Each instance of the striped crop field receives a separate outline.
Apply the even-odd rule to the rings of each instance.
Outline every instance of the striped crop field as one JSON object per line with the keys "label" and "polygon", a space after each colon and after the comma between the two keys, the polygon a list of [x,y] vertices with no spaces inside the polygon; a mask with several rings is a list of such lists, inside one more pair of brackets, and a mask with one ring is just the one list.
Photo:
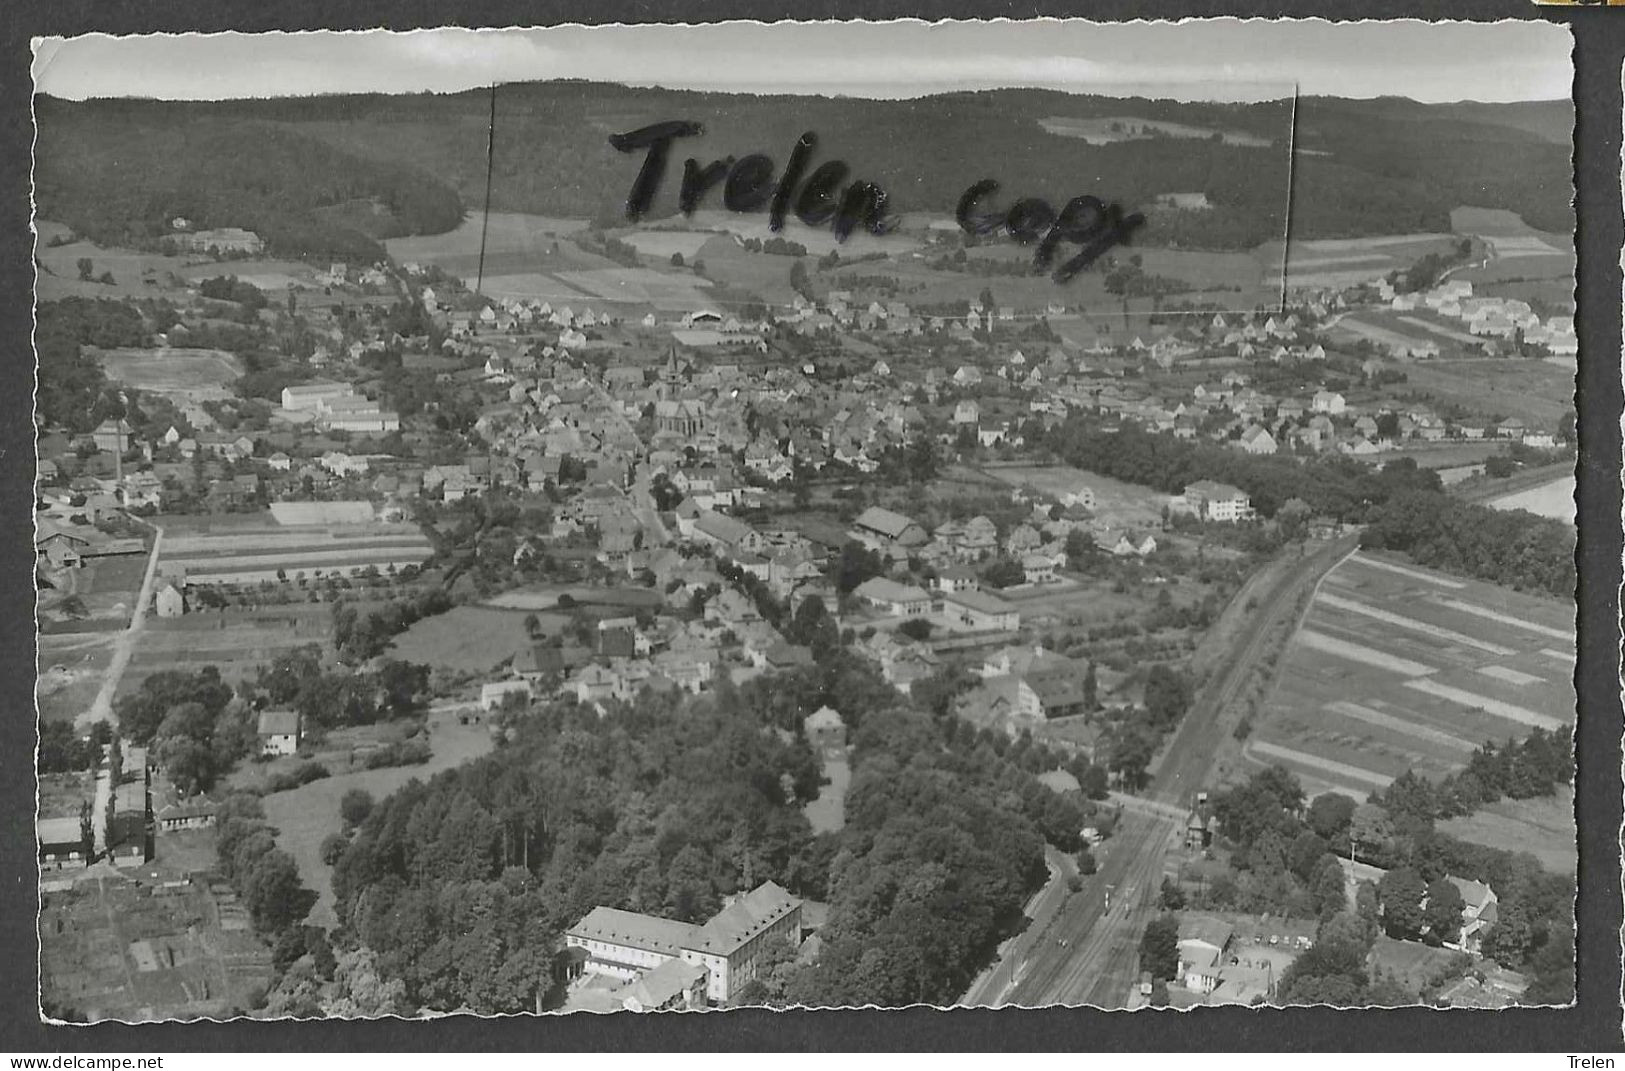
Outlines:
{"label": "striped crop field", "polygon": [[249,583],[278,579],[279,570],[288,580],[318,572],[352,574],[372,567],[382,572],[422,564],[433,551],[428,539],[415,526],[396,524],[369,524],[303,528],[234,529],[216,533],[184,534],[163,542],[162,566],[183,568],[190,584]]}
{"label": "striped crop field", "polygon": [[1557,729],[1575,719],[1573,603],[1515,592],[1359,551],[1330,573],[1321,584],[1304,622],[1282,660],[1276,686],[1243,749],[1253,767],[1281,763],[1298,775],[1309,795],[1338,790],[1362,800],[1408,769],[1437,778],[1460,768],[1485,741],[1527,737],[1532,728]]}

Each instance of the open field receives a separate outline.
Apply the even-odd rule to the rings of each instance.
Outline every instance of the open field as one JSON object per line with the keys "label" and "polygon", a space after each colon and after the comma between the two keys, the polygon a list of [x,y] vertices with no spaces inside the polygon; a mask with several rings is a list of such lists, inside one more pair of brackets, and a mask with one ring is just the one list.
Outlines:
{"label": "open field", "polygon": [[823,772],[828,781],[821,786],[818,797],[804,806],[803,811],[815,833],[837,833],[845,826],[845,795],[851,778],[849,762],[845,754],[825,756],[823,763]]}
{"label": "open field", "polygon": [[1490,358],[1473,360],[1437,360],[1410,362],[1403,367],[1409,381],[1398,388],[1404,392],[1418,394],[1436,403],[1453,403],[1486,419],[1493,416],[1521,418],[1537,429],[1554,431],[1563,414],[1574,406],[1574,372],[1544,361]]}
{"label": "open field", "polygon": [[1419,941],[1400,941],[1380,935],[1374,943],[1370,963],[1379,970],[1391,974],[1405,987],[1413,991],[1419,990],[1433,974],[1449,964],[1460,955],[1448,949],[1431,947]]}
{"label": "open field", "polygon": [[[39,601],[41,632],[118,632],[128,626],[145,575],[149,553],[114,555],[93,559],[78,569],[68,571],[60,576],[63,587],[41,591]],[[62,602],[71,596],[78,598],[84,605],[86,616],[78,619],[66,618],[60,609]]]}
{"label": "open field", "polygon": [[[260,666],[266,664],[282,652],[310,644],[325,645],[331,632],[331,605],[325,602],[267,606],[256,609],[233,608],[190,613],[180,618],[149,617],[137,637],[134,652],[119,685],[119,697],[135,691],[147,676],[165,669],[195,670],[214,664],[226,681],[234,682],[255,676]],[[357,604],[359,612],[366,612],[366,606]]]}
{"label": "open field", "polygon": [[[1207,140],[1217,133],[1225,144],[1249,147],[1268,147],[1272,142],[1255,134],[1234,130],[1194,126],[1162,120],[1152,120],[1131,116],[1091,117],[1086,118],[1050,116],[1038,120],[1039,125],[1048,133],[1058,136],[1080,139],[1091,145],[1103,145],[1158,136]],[[1288,132],[1283,129],[1281,136],[1286,137]]]}
{"label": "open field", "polygon": [[1363,799],[1408,769],[1435,778],[1461,768],[1475,748],[1487,741],[1526,736],[1532,727],[1556,728],[1574,721],[1572,606],[1422,569],[1397,560],[1357,554],[1326,576],[1305,623],[1286,653],[1276,685],[1243,751],[1254,766],[1282,762],[1298,774],[1311,794],[1336,789]]}
{"label": "open field", "polygon": [[[170,256],[118,248],[105,248],[83,240],[56,246],[47,245],[51,240],[71,234],[67,225],[38,219],[35,223],[38,234],[35,256],[40,267],[37,296],[41,302],[73,297],[122,299],[156,296],[171,272],[182,274],[193,264],[213,265],[214,261],[202,256]],[[112,285],[78,279],[77,261],[87,257],[91,259],[95,277],[110,271],[116,281]]]}
{"label": "open field", "polygon": [[[1379,236],[1357,239],[1326,239],[1291,242],[1287,250],[1287,282],[1289,287],[1340,287],[1378,280],[1392,272],[1408,269],[1425,254],[1447,252],[1456,241],[1451,235],[1423,233],[1417,234]],[[1265,263],[1276,265],[1277,278],[1282,255],[1281,242],[1270,242],[1259,248],[1256,253]]]}
{"label": "open field", "polygon": [[121,348],[89,352],[100,361],[109,381],[170,396],[182,396],[202,400],[226,398],[232,396],[227,386],[242,374],[236,358],[223,351],[203,349],[156,349]]}
{"label": "open field", "polygon": [[588,221],[566,219],[519,213],[491,212],[487,224],[479,213],[470,213],[456,229],[441,234],[387,239],[384,244],[391,257],[398,262],[440,266],[452,274],[462,274],[461,258],[473,257],[477,264],[483,227],[489,266],[491,254],[530,254],[547,249],[559,238],[585,229]]}
{"label": "open field", "polygon": [[392,767],[344,773],[333,767],[333,776],[288,791],[267,795],[263,800],[267,820],[277,831],[277,844],[294,858],[305,886],[319,895],[307,921],[311,924],[330,927],[336,925],[331,886],[331,868],[320,862],[321,839],[343,828],[338,803],[346,791],[362,787],[379,801],[414,779],[426,781],[435,774],[487,753],[493,744],[487,727],[479,724],[461,725],[453,714],[439,713],[429,716],[432,757],[425,765]]}
{"label": "open field", "polygon": [[1573,791],[1567,786],[1561,786],[1556,795],[1523,800],[1503,799],[1472,815],[1438,823],[1439,831],[1466,841],[1516,852],[1527,852],[1536,856],[1547,869],[1561,873],[1574,873],[1577,865],[1577,845]]}
{"label": "open field", "polygon": [[111,660],[112,649],[104,637],[42,635],[39,639],[39,673],[36,684],[36,700],[41,720],[71,722],[90,708],[102,684],[103,676]]}
{"label": "open field", "polygon": [[662,311],[677,312],[691,311],[704,306],[708,300],[704,290],[710,286],[710,281],[692,274],[666,269],[612,267],[582,271],[555,272],[558,279],[595,299],[608,302],[646,305]]}
{"label": "open field", "polygon": [[[703,262],[705,277],[730,289],[754,294],[764,302],[772,306],[789,307],[797,294],[789,285],[789,276],[793,265],[802,259],[778,254],[751,252],[741,247],[728,235],[708,234],[696,257]],[[718,309],[725,312],[736,311],[732,309]],[[810,272],[813,266],[809,261],[807,267]],[[697,258],[688,258],[690,263]]]}
{"label": "open field", "polygon": [[1472,441],[1430,443],[1417,441],[1408,442],[1396,449],[1385,450],[1377,454],[1361,456],[1351,455],[1352,460],[1380,466],[1401,458],[1413,459],[1420,468],[1440,470],[1441,479],[1448,485],[1454,479],[1463,478],[1464,472],[1452,475],[1448,470],[1475,468],[1480,472],[1485,459],[1508,452],[1506,440],[1479,440]]}
{"label": "open field", "polygon": [[618,237],[636,248],[641,255],[667,260],[674,254],[680,254],[687,261],[692,261],[702,248],[712,241],[714,236],[708,232],[685,230],[630,230]]}
{"label": "open field", "polygon": [[484,672],[512,656],[530,642],[524,624],[528,611],[459,605],[444,613],[421,619],[393,640],[392,655],[407,661],[474,673]]}
{"label": "open field", "polygon": [[1571,244],[1564,237],[1546,234],[1531,227],[1516,213],[1509,210],[1462,206],[1451,211],[1451,229],[1458,234],[1469,234],[1497,241],[1519,238],[1526,239],[1547,239],[1546,244],[1561,248],[1565,244]]}
{"label": "open field", "polygon": [[1056,498],[1086,486],[1094,490],[1096,500],[1095,515],[1115,526],[1133,527],[1160,526],[1162,509],[1170,497],[1147,487],[1127,483],[1067,466],[998,465],[986,467],[986,473],[1011,486],[1027,488]]}
{"label": "open field", "polygon": [[921,246],[921,232],[906,225],[898,230],[883,236],[874,236],[861,228],[857,229],[843,242],[837,242],[830,227],[809,227],[791,215],[781,233],[776,235],[770,228],[766,211],[745,214],[729,212],[719,208],[699,208],[690,218],[689,226],[696,230],[713,231],[737,235],[741,238],[755,238],[764,242],[777,236],[804,246],[810,255],[821,256],[838,249],[843,259],[877,252],[903,256]]}
{"label": "open field", "polygon": [[1494,509],[1522,509],[1542,516],[1569,521],[1572,525],[1576,520],[1576,504],[1575,500],[1576,480],[1573,475],[1536,488],[1493,500],[1488,504]]}

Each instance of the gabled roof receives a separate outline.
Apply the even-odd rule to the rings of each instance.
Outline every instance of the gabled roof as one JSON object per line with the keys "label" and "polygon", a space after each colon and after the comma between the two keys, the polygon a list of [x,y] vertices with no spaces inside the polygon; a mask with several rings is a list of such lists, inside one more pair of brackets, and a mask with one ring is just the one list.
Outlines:
{"label": "gabled roof", "polygon": [[854,523],[856,527],[878,532],[891,538],[896,538],[902,534],[908,526],[914,523],[907,517],[879,506],[871,506],[863,511],[856,519]]}
{"label": "gabled roof", "polygon": [[596,940],[674,956],[683,948],[701,939],[698,927],[691,924],[599,905],[568,930],[567,934],[581,939]]}
{"label": "gabled roof", "polygon": [[706,953],[727,956],[799,907],[801,901],[773,882],[769,881],[735,900],[699,929],[699,940],[686,946]]}
{"label": "gabled roof", "polygon": [[288,711],[267,710],[260,713],[258,724],[258,736],[278,735],[297,735],[299,731],[300,717],[298,711]]}

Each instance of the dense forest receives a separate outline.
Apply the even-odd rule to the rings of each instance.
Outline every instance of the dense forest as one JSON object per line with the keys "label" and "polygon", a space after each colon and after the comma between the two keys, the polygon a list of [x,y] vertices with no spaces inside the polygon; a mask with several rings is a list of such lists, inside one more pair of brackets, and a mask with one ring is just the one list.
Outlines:
{"label": "dense forest", "polygon": [[99,244],[156,248],[176,217],[186,218],[195,230],[237,226],[259,233],[271,254],[372,262],[385,257],[379,239],[410,233],[439,233],[453,228],[463,219],[463,203],[450,187],[404,160],[377,160],[351,153],[296,126],[221,118],[190,105],[149,102],[103,102],[74,105],[40,97],[35,197],[40,217],[60,221]]}
{"label": "dense forest", "polygon": [[[1059,762],[1024,744],[976,732],[945,713],[913,706],[858,659],[836,654],[826,664],[801,671],[775,693],[792,697],[769,708],[728,682],[703,698],[649,694],[604,715],[566,699],[512,717],[510,740],[497,752],[378,801],[337,860],[333,879],[343,947],[364,950],[382,979],[400,983],[402,1001],[416,1007],[494,1012],[531,1009],[550,989],[552,956],[561,933],[597,904],[701,923],[721,908],[724,895],[770,880],[831,905],[818,960],[800,963],[788,952],[742,999],[822,1004],[948,1002],[956,998],[1019,916],[1023,900],[1044,880],[1043,844],[1075,850],[1083,818],[1079,800],[1060,797],[1036,781],[1035,769]],[[854,730],[853,777],[843,831],[814,835],[801,807],[818,792],[818,762],[803,737],[780,726],[823,702],[839,702]]]}
{"label": "dense forest", "polygon": [[1400,551],[1420,564],[1523,590],[1539,592],[1566,599],[1573,598],[1576,590],[1575,530],[1564,521],[1539,516],[1520,510],[1500,510],[1465,502],[1442,493],[1401,493],[1373,510],[1362,538],[1362,547]]}
{"label": "dense forest", "polygon": [[87,432],[109,417],[123,413],[116,391],[110,390],[100,362],[83,353],[83,347],[138,347],[146,345],[148,334],[141,313],[129,304],[106,299],[71,298],[39,304],[36,311],[35,344],[38,360],[36,406],[39,415],[48,426],[63,426],[75,433]]}
{"label": "dense forest", "polygon": [[[1134,206],[1170,191],[1203,191],[1213,210],[1155,210],[1139,239],[1151,244],[1240,249],[1279,239],[1285,228],[1290,102],[1212,104],[1120,99],[1023,89],[956,93],[894,101],[693,92],[564,81],[503,86],[498,92],[492,208],[614,221],[642,158],[611,149],[605,135],[680,116],[704,123],[705,134],[679,142],[654,214],[675,213],[680,161],[765,153],[782,165],[799,134],[810,129],[821,139],[812,163],[837,159],[892,193],[894,212],[950,213],[970,183],[992,177],[1010,186],[1000,197],[1041,196],[1057,204],[1085,192]],[[153,238],[172,215],[185,215],[201,226],[239,225],[260,231],[277,251],[363,258],[378,237],[449,230],[484,194],[489,95],[482,91],[442,96],[366,96],[212,103],[38,100],[40,212],[99,240]],[[1390,99],[1373,101],[1303,98],[1297,107],[1291,224],[1297,237],[1320,238],[1450,230],[1449,210],[1465,204],[1513,210],[1539,230],[1572,231],[1568,102],[1484,111]],[[1150,136],[1097,145],[1046,130],[1039,120],[1124,116],[1211,129],[1210,137]],[[1219,136],[1221,131],[1248,134],[1247,145]]]}

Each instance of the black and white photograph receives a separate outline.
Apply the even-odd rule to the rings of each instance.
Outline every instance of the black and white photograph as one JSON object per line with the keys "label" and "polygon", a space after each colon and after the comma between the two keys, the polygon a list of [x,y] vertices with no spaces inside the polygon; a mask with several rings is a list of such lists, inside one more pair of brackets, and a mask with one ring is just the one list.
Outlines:
{"label": "black and white photograph", "polygon": [[39,1016],[51,1023],[659,1013],[747,1008],[1192,1008],[1570,1006],[1576,997],[1577,456],[1574,34],[1552,21],[787,22],[36,38],[32,47]]}

